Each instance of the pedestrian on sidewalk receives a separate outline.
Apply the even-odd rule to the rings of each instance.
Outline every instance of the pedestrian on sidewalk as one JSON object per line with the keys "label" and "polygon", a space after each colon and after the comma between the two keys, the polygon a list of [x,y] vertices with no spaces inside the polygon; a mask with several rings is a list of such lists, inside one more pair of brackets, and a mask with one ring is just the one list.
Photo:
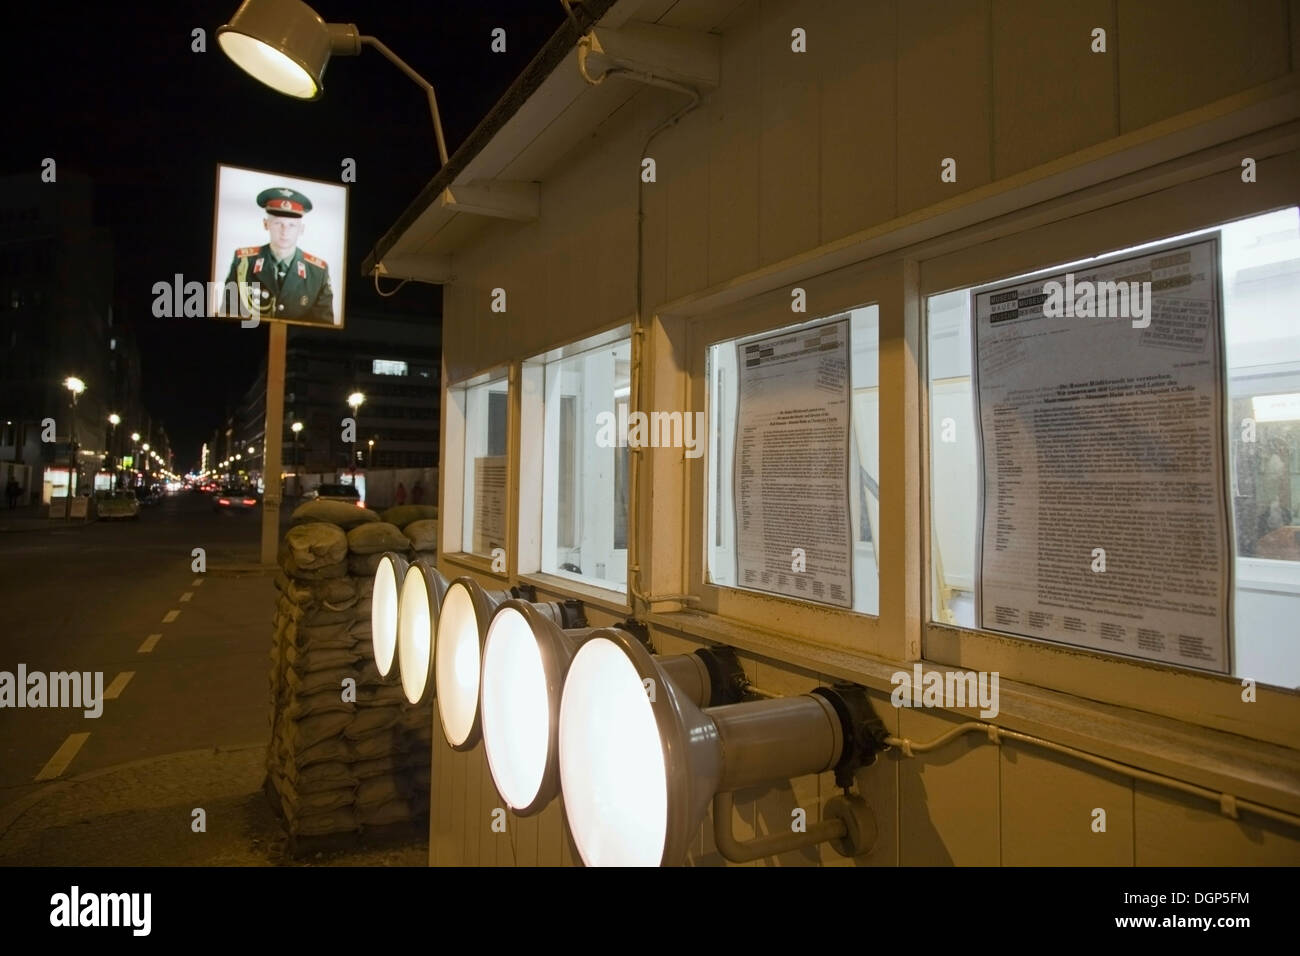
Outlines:
{"label": "pedestrian on sidewalk", "polygon": [[404,505],[406,501],[406,490],[403,483],[399,482],[396,489],[395,496],[395,503],[398,505]]}
{"label": "pedestrian on sidewalk", "polygon": [[424,489],[422,484],[418,479],[412,489],[411,496],[412,504],[418,505],[423,503],[424,497]]}
{"label": "pedestrian on sidewalk", "polygon": [[6,486],[6,495],[9,510],[14,510],[18,499],[21,495],[23,490],[16,480],[11,476]]}

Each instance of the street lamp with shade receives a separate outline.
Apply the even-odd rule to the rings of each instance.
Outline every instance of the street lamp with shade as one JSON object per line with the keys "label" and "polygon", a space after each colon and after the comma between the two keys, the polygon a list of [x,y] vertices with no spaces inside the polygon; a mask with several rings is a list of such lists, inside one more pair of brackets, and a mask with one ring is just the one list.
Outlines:
{"label": "street lamp with shade", "polygon": [[304,427],[302,422],[298,421],[294,421],[291,426],[294,437],[294,460],[297,496],[301,499],[301,467],[299,451],[299,436]]}
{"label": "street lamp with shade", "polygon": [[223,51],[238,66],[256,79],[283,94],[303,100],[317,99],[323,94],[323,75],[330,56],[357,56],[363,46],[371,46],[392,62],[425,92],[431,112],[440,161],[445,167],[448,157],[435,92],[430,84],[375,37],[361,35],[355,24],[327,23],[310,7],[299,0],[245,0],[228,23],[217,31],[217,40]]}
{"label": "street lamp with shade", "polygon": [[63,383],[70,393],[72,414],[70,429],[70,444],[69,481],[67,495],[67,519],[71,520],[71,501],[75,479],[76,457],[76,438],[75,434],[76,422],[76,407],[77,399],[86,387],[84,381],[75,376],[69,376]]}

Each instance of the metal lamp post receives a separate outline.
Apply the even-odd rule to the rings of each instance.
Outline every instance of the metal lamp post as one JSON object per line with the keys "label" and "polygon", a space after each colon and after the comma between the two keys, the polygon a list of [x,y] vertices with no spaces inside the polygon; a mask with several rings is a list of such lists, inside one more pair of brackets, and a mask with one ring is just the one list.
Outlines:
{"label": "metal lamp post", "polygon": [[69,481],[66,499],[67,511],[65,518],[70,521],[72,508],[72,492],[75,481],[76,457],[76,410],[77,398],[85,389],[85,383],[80,379],[74,376],[69,376],[63,383],[71,394],[70,454],[69,467]]}
{"label": "metal lamp post", "polygon": [[118,463],[116,453],[116,429],[121,421],[121,417],[117,413],[113,413],[107,418],[112,427],[110,435],[109,450],[110,465],[111,469],[110,491],[115,492],[118,467]]}
{"label": "metal lamp post", "polygon": [[358,410],[365,400],[365,395],[358,391],[350,394],[347,399],[347,404],[352,408],[353,428],[353,439],[350,460],[350,470],[355,485],[356,438]]}
{"label": "metal lamp post", "polygon": [[294,421],[291,426],[294,438],[294,461],[297,497],[301,499],[301,461],[299,451],[299,440],[300,434],[304,427],[302,422],[298,421]]}

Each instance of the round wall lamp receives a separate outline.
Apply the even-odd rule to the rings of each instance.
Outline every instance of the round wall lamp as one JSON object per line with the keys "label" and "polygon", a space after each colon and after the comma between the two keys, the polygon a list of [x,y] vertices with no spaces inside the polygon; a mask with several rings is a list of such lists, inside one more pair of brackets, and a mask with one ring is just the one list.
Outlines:
{"label": "round wall lamp", "polygon": [[386,552],[381,556],[374,575],[371,604],[371,639],[373,655],[380,676],[387,678],[392,674],[397,651],[400,595],[409,564],[405,557],[392,552]]}
{"label": "round wall lamp", "polygon": [[711,800],[715,803],[714,825],[718,848],[731,859],[753,859],[832,840],[848,856],[868,851],[875,838],[874,817],[861,797],[836,797],[823,808],[823,821],[809,824],[806,833],[775,834],[742,844],[731,837],[728,794],[736,789],[832,770],[846,792],[857,768],[872,763],[883,738],[862,688],[820,687],[806,695],[746,702],[700,710],[635,639],[614,629],[603,629],[578,647],[563,686],[558,731],[560,777],[567,820],[581,857],[587,865],[673,865],[681,862]]}
{"label": "round wall lamp", "polygon": [[433,678],[434,636],[444,595],[447,589],[446,579],[422,558],[409,566],[402,581],[398,608],[397,653],[400,681],[408,702],[418,704],[424,700]]}
{"label": "round wall lamp", "polygon": [[[565,629],[538,605],[512,599],[499,606],[488,628],[483,655],[481,705],[483,742],[496,789],[514,813],[525,817],[541,811],[559,792],[558,730],[561,695],[567,673],[580,646],[596,635],[616,633],[640,647],[640,638],[623,629]],[[727,648],[702,649],[694,654],[660,656],[653,659],[676,688],[701,707],[739,701],[746,684],[740,665]],[[663,693],[652,684],[641,684],[643,696]]]}
{"label": "round wall lamp", "polygon": [[472,749],[479,741],[481,733],[479,702],[482,654],[490,623],[496,610],[506,602],[525,605],[558,627],[585,627],[586,620],[581,603],[576,601],[558,602],[511,601],[511,592],[484,589],[474,578],[462,577],[453,581],[446,591],[438,621],[435,648],[435,694],[445,738],[450,746],[459,751]]}

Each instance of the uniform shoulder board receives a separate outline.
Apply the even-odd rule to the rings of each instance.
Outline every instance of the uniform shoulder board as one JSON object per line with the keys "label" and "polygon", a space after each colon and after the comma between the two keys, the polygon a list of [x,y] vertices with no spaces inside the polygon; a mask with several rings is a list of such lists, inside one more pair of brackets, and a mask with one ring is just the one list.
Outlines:
{"label": "uniform shoulder board", "polygon": [[328,268],[326,261],[313,255],[303,252],[302,257],[305,261],[320,268],[324,269]]}
{"label": "uniform shoulder board", "polygon": [[245,247],[237,249],[235,253],[235,257],[249,257],[258,255],[260,251],[260,247],[254,246],[256,247]]}

